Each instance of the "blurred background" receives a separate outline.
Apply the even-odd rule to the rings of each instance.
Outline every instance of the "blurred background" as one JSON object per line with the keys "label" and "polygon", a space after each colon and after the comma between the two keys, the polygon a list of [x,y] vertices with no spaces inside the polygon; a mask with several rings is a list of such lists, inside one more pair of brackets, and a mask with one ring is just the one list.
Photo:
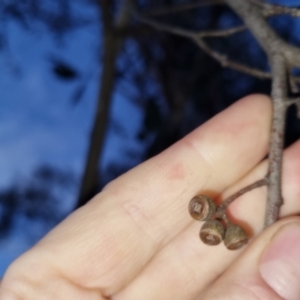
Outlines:
{"label": "blurred background", "polygon": [[[195,31],[207,29],[223,29],[238,26],[242,23],[226,5],[200,6],[194,5],[192,9],[184,9],[187,3],[200,4],[206,1],[162,0],[1,0],[0,5],[0,215],[0,277],[14,259],[30,247],[75,209],[83,205],[110,181],[150,157],[157,154],[238,99],[251,93],[262,93],[269,94],[271,81],[258,79],[221,66],[188,39],[157,30],[137,20],[128,8],[133,5],[150,18],[160,22]],[[207,38],[209,46],[237,62],[269,72],[267,58],[249,32],[243,31],[229,37]],[[300,46],[299,20],[288,16],[277,16],[269,19],[270,24],[288,42]],[[286,146],[296,140],[300,132],[294,109],[290,108],[288,115]],[[284,5],[297,5],[297,0],[271,2]],[[181,9],[167,13],[160,8],[175,7]]]}

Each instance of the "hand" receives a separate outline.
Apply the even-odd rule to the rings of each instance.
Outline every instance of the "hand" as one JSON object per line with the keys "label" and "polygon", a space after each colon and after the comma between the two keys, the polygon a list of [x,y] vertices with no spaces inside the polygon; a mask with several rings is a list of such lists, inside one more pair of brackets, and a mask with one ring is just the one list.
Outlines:
{"label": "hand", "polygon": [[[296,217],[282,219],[261,233],[263,224],[266,193],[265,186],[247,193],[231,204],[228,210],[231,219],[243,226],[252,237],[248,245],[237,251],[228,251],[224,245],[208,246],[201,242],[198,235],[202,223],[194,221],[188,214],[188,203],[193,196],[199,193],[223,199],[239,189],[265,176],[267,168],[267,162],[259,163],[267,153],[271,113],[271,102],[266,96],[254,95],[245,98],[215,117],[159,155],[140,165],[109,184],[106,188],[86,205],[72,214],[30,250],[12,264],[5,275],[0,287],[0,300],[84,299],[89,300],[109,299],[118,300],[160,300],[265,299],[300,299],[300,219]],[[285,150],[283,177],[283,193],[285,203],[281,210],[281,218],[300,212],[300,187],[299,183],[300,169],[300,142]]]}

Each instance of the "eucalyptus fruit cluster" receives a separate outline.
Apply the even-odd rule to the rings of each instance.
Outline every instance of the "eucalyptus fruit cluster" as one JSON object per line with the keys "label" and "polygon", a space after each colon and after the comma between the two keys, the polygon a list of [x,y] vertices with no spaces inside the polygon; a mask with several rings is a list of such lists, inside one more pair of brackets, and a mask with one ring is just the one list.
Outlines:
{"label": "eucalyptus fruit cluster", "polygon": [[189,212],[193,219],[200,221],[205,221],[201,228],[200,233],[200,238],[202,242],[208,245],[218,245],[223,241],[227,249],[232,250],[236,250],[248,243],[248,237],[246,233],[243,228],[238,225],[229,222],[227,217],[225,211],[221,214],[217,212],[217,206],[213,200],[209,197],[204,195],[198,195],[193,197],[189,204]]}

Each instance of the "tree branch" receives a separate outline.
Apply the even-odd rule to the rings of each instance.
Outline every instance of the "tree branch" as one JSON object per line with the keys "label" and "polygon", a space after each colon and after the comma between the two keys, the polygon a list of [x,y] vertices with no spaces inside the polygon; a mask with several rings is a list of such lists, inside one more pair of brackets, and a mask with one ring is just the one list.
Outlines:
{"label": "tree branch", "polygon": [[272,29],[265,19],[262,10],[257,6],[247,0],[224,0],[240,17],[259,43],[269,57],[275,50],[276,53],[279,48],[284,55],[290,65],[300,67],[300,49],[294,46],[287,43],[278,36],[276,32]]}
{"label": "tree branch", "polygon": [[300,17],[300,9],[298,8],[281,6],[279,5],[274,5],[269,3],[265,3],[260,1],[255,0],[251,0],[252,3],[260,7],[263,11],[264,16],[270,17],[268,16],[283,15],[289,15],[293,17]]}
{"label": "tree branch", "polygon": [[180,36],[188,38],[193,38],[196,36],[197,32],[193,32],[188,30],[172,26],[173,25],[170,25],[158,22],[156,20],[146,17],[145,16],[140,14],[137,12],[135,12],[134,15],[136,19],[137,19],[141,22],[147,24],[156,29],[160,31],[163,31]]}
{"label": "tree branch", "polygon": [[300,104],[300,97],[295,98],[289,99],[288,99],[286,103],[287,107],[288,107],[294,104]]}
{"label": "tree branch", "polygon": [[282,167],[282,162],[284,138],[285,120],[286,113],[287,89],[287,77],[286,62],[284,57],[280,52],[273,55],[270,59],[273,79],[272,84],[272,90],[271,94],[273,102],[273,115],[271,132],[269,156],[269,184],[267,202],[265,217],[265,227],[266,227],[277,221],[279,214],[279,210],[283,202],[281,187]]}
{"label": "tree branch", "polygon": [[216,60],[224,67],[228,67],[230,68],[252,76],[257,77],[261,79],[271,79],[271,74],[254,68],[249,67],[237,62],[228,59],[227,56],[216,51],[211,48],[205,43],[203,39],[195,38],[193,38],[193,41],[205,52]]}
{"label": "tree branch", "polygon": [[151,26],[158,30],[163,31],[183,37],[188,38],[195,42],[203,51],[215,59],[224,67],[228,67],[252,76],[257,77],[261,79],[271,79],[271,74],[242,64],[231,60],[225,55],[218,52],[208,46],[208,44],[199,36],[227,36],[236,33],[245,29],[244,26],[235,27],[230,29],[223,30],[209,31],[211,30],[206,31],[194,32],[184,29],[161,23],[143,16],[137,13],[135,13],[136,18],[142,22]]}
{"label": "tree branch", "polygon": [[300,97],[299,97],[292,99],[288,99],[288,101],[286,103],[287,107],[290,107],[291,105],[295,105],[297,110],[297,117],[300,118]]}
{"label": "tree branch", "polygon": [[195,34],[198,38],[211,37],[227,37],[232,35],[243,31],[247,29],[247,27],[243,25],[223,30],[204,30],[199,32]]}
{"label": "tree branch", "polygon": [[151,18],[148,18],[146,14],[134,13],[135,17],[140,21],[151,26],[152,27],[157,29],[158,30],[167,32],[184,37],[189,38],[193,38],[216,37],[227,37],[229,36],[245,30],[247,29],[247,27],[243,25],[234,27],[232,28],[220,30],[210,30],[194,31],[188,30],[163,23],[157,21]]}
{"label": "tree branch", "polygon": [[300,78],[295,78],[297,77],[293,76],[292,72],[292,68],[289,68],[289,72],[288,77],[290,88],[293,94],[294,93],[298,93],[299,91],[298,85],[299,81],[297,80]]}
{"label": "tree branch", "polygon": [[244,194],[257,188],[261,187],[265,185],[268,185],[269,181],[267,177],[266,178],[259,180],[243,188],[226,199],[219,205],[216,213],[218,217],[218,218],[223,219],[225,214],[225,211],[230,204],[238,198]]}

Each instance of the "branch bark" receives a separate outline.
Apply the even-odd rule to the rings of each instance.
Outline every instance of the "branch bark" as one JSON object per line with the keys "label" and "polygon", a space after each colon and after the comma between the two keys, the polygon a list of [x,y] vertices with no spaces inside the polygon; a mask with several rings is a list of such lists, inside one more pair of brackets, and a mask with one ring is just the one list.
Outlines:
{"label": "branch bark", "polygon": [[293,17],[300,17],[300,9],[298,8],[288,7],[261,2],[260,0],[251,0],[251,2],[255,4],[261,8],[262,10],[263,8],[263,14],[266,16],[285,15],[289,15]]}
{"label": "branch bark", "polygon": [[287,79],[286,62],[284,56],[280,53],[271,56],[270,60],[273,78],[271,95],[273,102],[273,115],[270,140],[269,161],[269,180],[268,193],[265,217],[265,227],[266,227],[277,221],[279,214],[279,210],[283,202],[281,187],[283,146],[284,142],[284,135],[286,111],[286,107],[285,103],[287,100]]}

